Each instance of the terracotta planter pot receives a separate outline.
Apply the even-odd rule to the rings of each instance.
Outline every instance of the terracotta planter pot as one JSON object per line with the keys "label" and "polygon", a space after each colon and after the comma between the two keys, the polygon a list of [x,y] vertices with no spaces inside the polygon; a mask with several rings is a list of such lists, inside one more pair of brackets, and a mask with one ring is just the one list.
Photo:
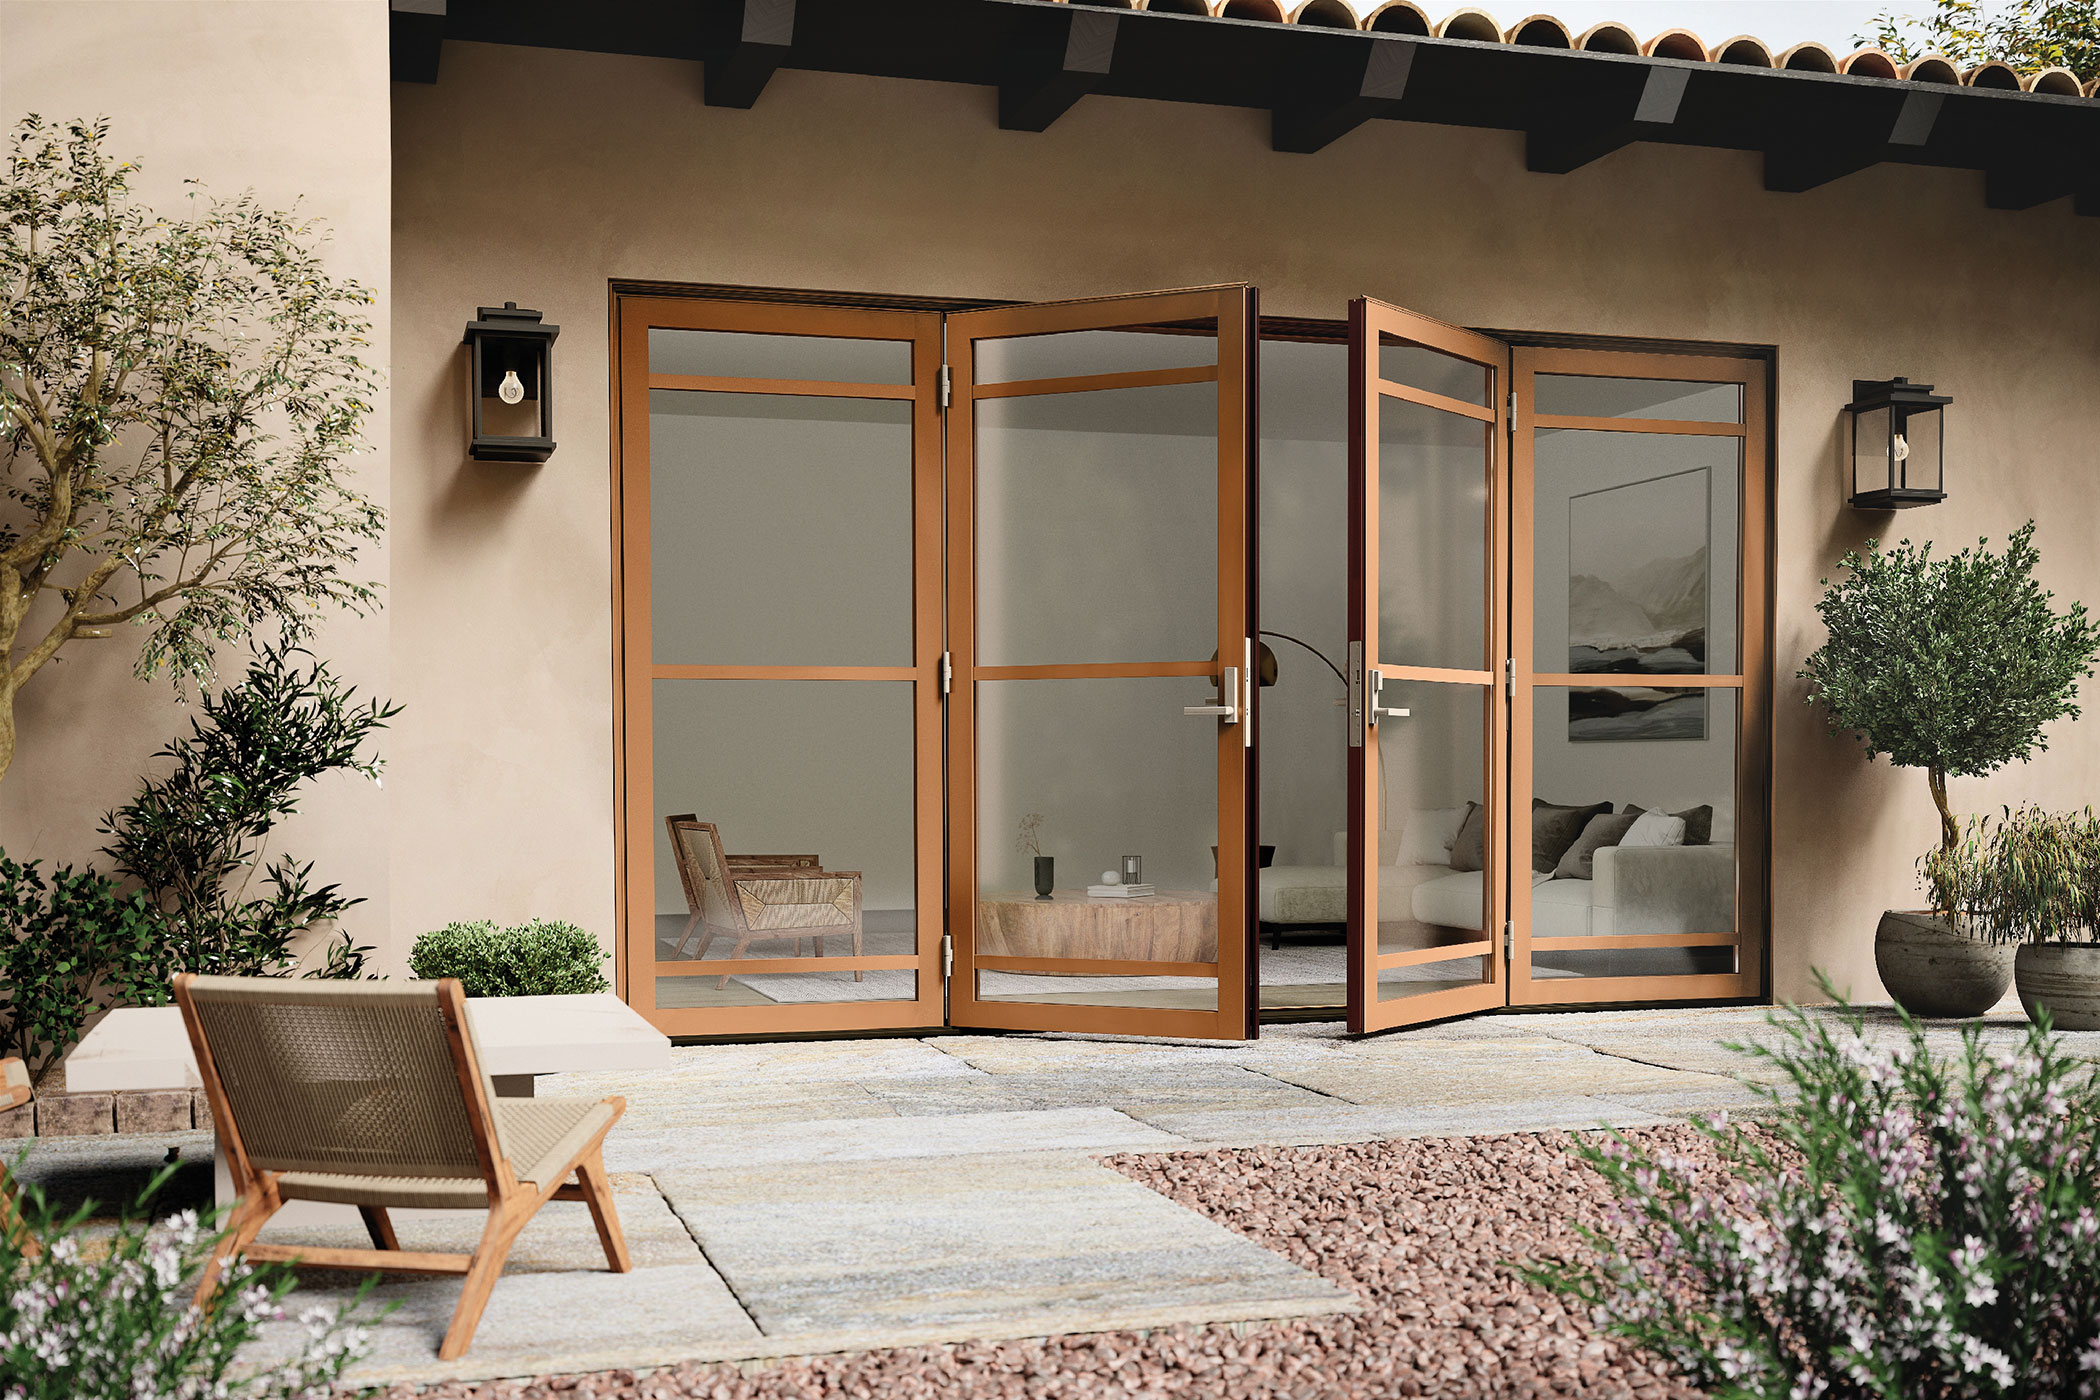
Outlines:
{"label": "terracotta planter pot", "polygon": [[1892,997],[1914,1016],[1929,1018],[1971,1018],[1983,1015],[2003,997],[2013,981],[2016,949],[2012,946],[1991,944],[1962,934],[1945,921],[1927,912],[1887,911],[1883,915],[1876,933],[1875,954],[1879,978]]}
{"label": "terracotta planter pot", "polygon": [[2041,943],[2019,946],[2016,964],[2018,993],[2030,1019],[2034,1019],[2039,1008],[2047,1006],[2055,1029],[2071,1031],[2100,1031],[2100,944]]}

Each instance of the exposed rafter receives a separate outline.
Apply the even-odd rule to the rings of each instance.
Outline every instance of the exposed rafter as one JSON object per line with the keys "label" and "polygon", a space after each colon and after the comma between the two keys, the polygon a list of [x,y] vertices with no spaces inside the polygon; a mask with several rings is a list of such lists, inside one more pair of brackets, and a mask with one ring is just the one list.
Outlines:
{"label": "exposed rafter", "polygon": [[1067,5],[1045,23],[1027,25],[1034,42],[1016,52],[1009,75],[999,82],[998,118],[1001,129],[1043,132],[1083,96],[1099,88],[1112,72],[1117,36],[1122,16],[1115,11]]}
{"label": "exposed rafter", "polygon": [[730,21],[720,46],[712,48],[704,60],[704,101],[711,106],[745,109],[753,107],[776,70],[789,58],[795,38],[796,0],[735,0],[726,18]]}
{"label": "exposed rafter", "polygon": [[446,31],[447,0],[390,0],[389,18],[390,74],[393,81],[431,84],[437,81],[443,39]]}

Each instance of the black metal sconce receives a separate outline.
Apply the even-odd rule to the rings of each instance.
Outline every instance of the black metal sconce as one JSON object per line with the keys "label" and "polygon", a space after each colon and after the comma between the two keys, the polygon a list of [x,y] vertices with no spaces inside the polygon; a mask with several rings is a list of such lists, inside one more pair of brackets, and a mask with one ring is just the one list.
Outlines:
{"label": "black metal sconce", "polygon": [[[479,461],[544,463],[555,448],[551,425],[551,346],[561,328],[542,323],[540,311],[519,308],[516,302],[505,302],[502,308],[478,307],[476,319],[468,324],[462,342],[470,347],[471,437],[469,455]],[[500,421],[517,413],[526,402],[532,404],[531,432],[497,433],[488,430],[488,418],[493,414]]]}
{"label": "black metal sconce", "polygon": [[1853,402],[1845,406],[1852,483],[1851,504],[1858,509],[1886,510],[1934,504],[1945,499],[1943,409],[1954,400],[1933,394],[1931,384],[1915,384],[1900,376],[1889,381],[1853,381]]}

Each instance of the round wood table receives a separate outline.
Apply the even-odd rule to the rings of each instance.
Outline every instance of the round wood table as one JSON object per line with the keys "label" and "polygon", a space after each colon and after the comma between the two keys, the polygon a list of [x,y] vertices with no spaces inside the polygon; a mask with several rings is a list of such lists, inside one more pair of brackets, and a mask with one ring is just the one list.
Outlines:
{"label": "round wood table", "polygon": [[1156,962],[1215,963],[1217,956],[1217,896],[1213,892],[1170,890],[1139,898],[1091,897],[1079,889],[1059,889],[1046,902],[1029,893],[997,893],[979,900],[976,939],[978,953],[990,956]]}

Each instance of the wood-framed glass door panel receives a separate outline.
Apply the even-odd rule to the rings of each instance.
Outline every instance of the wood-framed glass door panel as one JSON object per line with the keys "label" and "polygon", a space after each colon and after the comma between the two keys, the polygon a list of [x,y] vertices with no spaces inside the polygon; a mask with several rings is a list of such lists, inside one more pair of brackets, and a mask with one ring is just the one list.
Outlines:
{"label": "wood-framed glass door panel", "polygon": [[[950,1023],[969,1026],[1224,1038],[1248,1035],[1249,869],[1250,407],[1254,318],[1253,289],[1236,286],[954,314],[947,319],[953,389],[949,426],[950,705]],[[1132,900],[1089,896],[1085,888],[1135,854],[1157,896]],[[1034,814],[1033,842],[1055,862],[1054,894],[1039,901],[1020,824]],[[1236,709],[1235,722],[1183,712],[1223,701]]]}
{"label": "wood-framed glass door panel", "polygon": [[617,829],[623,994],[668,1034],[723,1035],[932,1026],[941,1022],[941,471],[939,410],[940,318],[925,314],[623,295],[616,302],[619,667]]}
{"label": "wood-framed glass door panel", "polygon": [[1503,814],[1507,713],[1500,669],[1506,651],[1508,506],[1504,409],[1509,353],[1503,343],[1365,298],[1351,304],[1350,636],[1349,1029],[1360,1034],[1501,1006],[1505,1000],[1502,939],[1509,846]]}
{"label": "wood-framed glass door panel", "polygon": [[1768,531],[1764,362],[1731,358],[1542,348],[1515,351],[1514,370],[1512,811],[1524,812],[1537,801],[1573,807],[1607,803],[1622,821],[1633,806],[1685,815],[1685,844],[1669,848],[1610,846],[1592,855],[1587,872],[1563,864],[1546,883],[1512,882],[1512,1004],[1643,1002],[1759,996],[1764,989],[1769,754]]}

